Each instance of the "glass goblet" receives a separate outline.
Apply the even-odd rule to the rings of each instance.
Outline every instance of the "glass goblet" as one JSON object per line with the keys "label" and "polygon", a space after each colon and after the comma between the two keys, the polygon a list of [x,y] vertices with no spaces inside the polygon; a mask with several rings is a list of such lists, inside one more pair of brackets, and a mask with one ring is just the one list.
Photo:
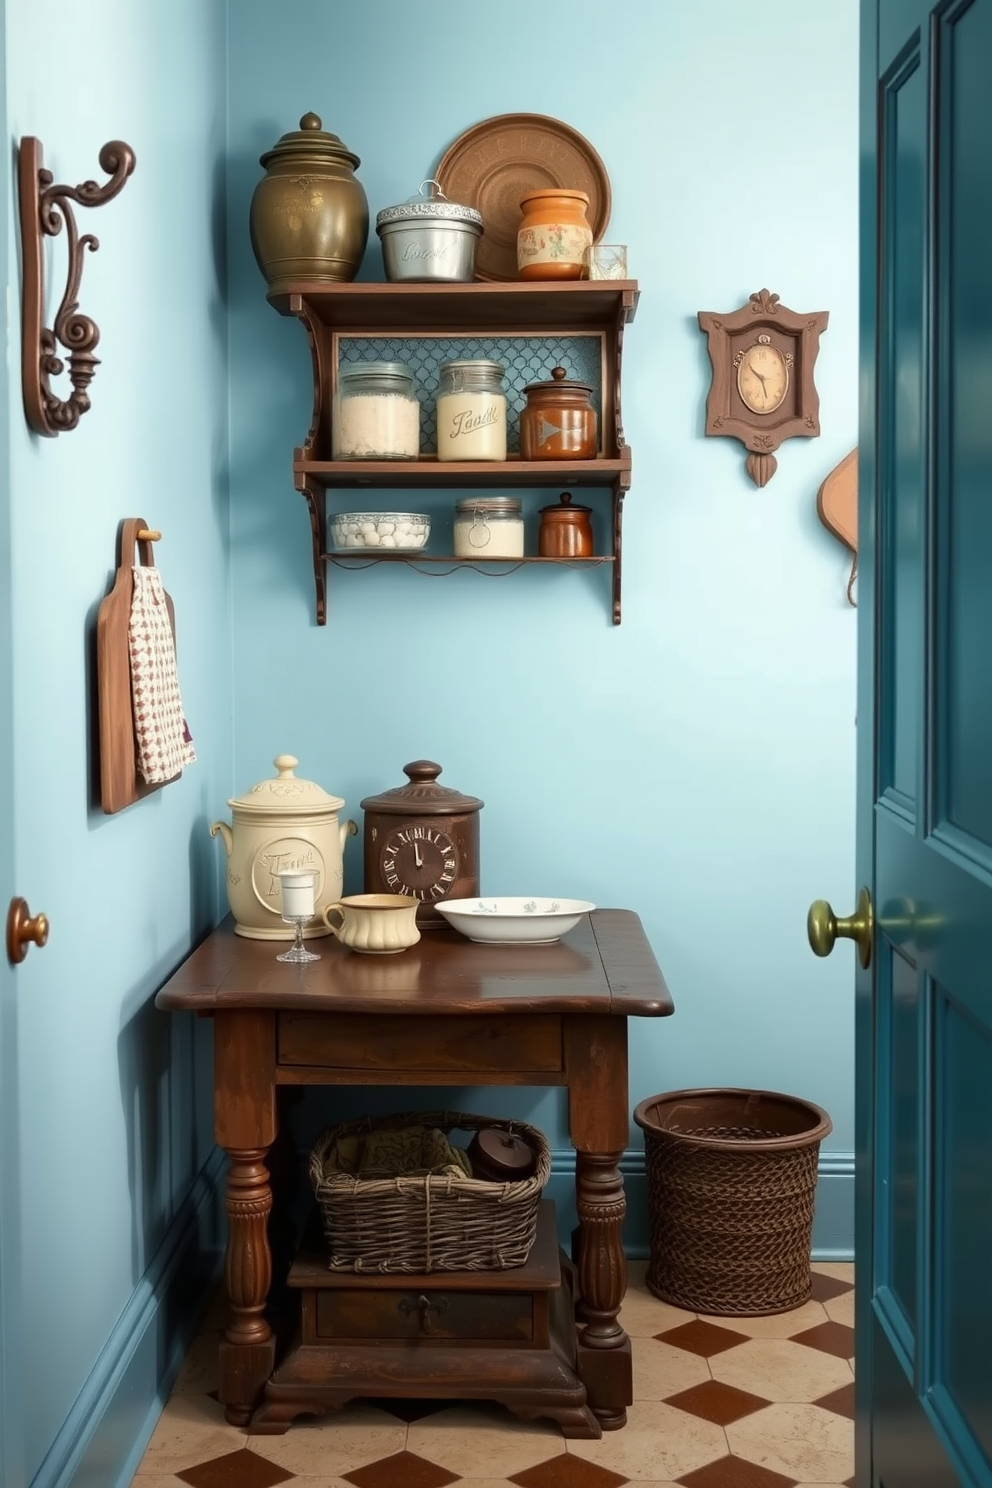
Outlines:
{"label": "glass goblet", "polygon": [[291,948],[276,956],[277,962],[304,963],[311,962],[321,959],[319,955],[307,949],[304,943],[304,927],[315,917],[311,914],[283,914],[281,919],[295,927],[295,938]]}

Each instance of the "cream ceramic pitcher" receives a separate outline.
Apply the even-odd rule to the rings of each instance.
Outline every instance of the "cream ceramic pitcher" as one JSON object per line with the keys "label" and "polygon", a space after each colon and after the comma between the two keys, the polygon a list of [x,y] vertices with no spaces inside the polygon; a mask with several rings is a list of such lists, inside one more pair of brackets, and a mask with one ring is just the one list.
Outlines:
{"label": "cream ceramic pitcher", "polygon": [[314,782],[294,776],[298,759],[286,753],[275,758],[276,777],[261,780],[242,796],[230,799],[234,828],[219,820],[210,827],[211,836],[221,835],[228,857],[227,887],[236,933],[253,939],[292,940],[295,930],[281,919],[280,871],[313,869],[315,873],[315,915],[304,931],[306,938],[330,934],[322,915],[324,907],[340,901],[343,883],[343,850],[346,837],[358,832],[354,820],[338,821],[345,800],[329,794]]}

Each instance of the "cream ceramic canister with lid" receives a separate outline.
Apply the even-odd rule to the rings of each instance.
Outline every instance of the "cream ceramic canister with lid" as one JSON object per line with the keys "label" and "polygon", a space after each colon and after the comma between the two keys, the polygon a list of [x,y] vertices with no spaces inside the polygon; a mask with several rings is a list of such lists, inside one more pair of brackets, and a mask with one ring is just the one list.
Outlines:
{"label": "cream ceramic canister with lid", "polygon": [[343,884],[343,853],[345,838],[358,832],[355,821],[338,819],[345,800],[330,794],[314,782],[294,775],[298,760],[289,754],[275,757],[276,776],[261,780],[242,796],[229,799],[234,827],[219,821],[210,826],[211,836],[221,835],[228,856],[227,889],[236,932],[251,939],[292,940],[295,930],[281,919],[280,873],[291,869],[315,871],[313,922],[303,932],[309,938],[330,933],[321,917],[323,908],[340,901]]}

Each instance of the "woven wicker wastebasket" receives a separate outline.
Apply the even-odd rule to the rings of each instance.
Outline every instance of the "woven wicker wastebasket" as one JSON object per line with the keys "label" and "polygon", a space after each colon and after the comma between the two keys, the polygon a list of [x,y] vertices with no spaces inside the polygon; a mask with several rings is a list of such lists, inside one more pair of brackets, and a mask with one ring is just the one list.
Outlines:
{"label": "woven wicker wastebasket", "polygon": [[650,1245],[647,1285],[657,1297],[687,1310],[716,1315],[759,1315],[785,1311],[803,1304],[811,1295],[810,1251],[819,1144],[833,1127],[828,1113],[810,1101],[769,1091],[728,1088],[682,1090],[649,1097],[636,1107],[633,1117],[645,1135]]}

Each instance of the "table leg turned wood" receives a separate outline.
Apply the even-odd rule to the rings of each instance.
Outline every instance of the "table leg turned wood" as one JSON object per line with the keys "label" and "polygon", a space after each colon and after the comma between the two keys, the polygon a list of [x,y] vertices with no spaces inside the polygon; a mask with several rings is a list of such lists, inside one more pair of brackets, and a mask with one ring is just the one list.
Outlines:
{"label": "table leg turned wood", "polygon": [[626,1423],[626,1407],[633,1399],[630,1342],[617,1317],[627,1285],[627,1265],[622,1243],[622,1227],[626,1205],[619,1163],[628,1139],[626,1022],[622,1017],[590,1015],[566,1018],[565,1045],[569,1103],[569,1132],[576,1151],[577,1256],[581,1324],[577,1342],[577,1368],[588,1392],[588,1403],[604,1430],[617,1429]]}
{"label": "table leg turned wood", "polygon": [[233,1314],[220,1347],[220,1399],[226,1403],[225,1417],[231,1424],[247,1426],[258,1396],[274,1366],[274,1336],[264,1314],[273,1272],[267,1229],[272,1206],[272,1194],[265,1159],[267,1149],[227,1150],[231,1161],[224,1200],[229,1228],[225,1260],[225,1282]]}
{"label": "table leg turned wood", "polygon": [[273,1202],[267,1158],[277,1134],[275,1083],[275,1017],[270,1010],[238,1009],[216,1015],[214,1033],[215,1137],[231,1158],[225,1196],[228,1230],[225,1264],[225,1281],[233,1315],[219,1349],[219,1397],[229,1423],[246,1427],[275,1363],[275,1339],[265,1314],[272,1277],[272,1259],[267,1228]]}

